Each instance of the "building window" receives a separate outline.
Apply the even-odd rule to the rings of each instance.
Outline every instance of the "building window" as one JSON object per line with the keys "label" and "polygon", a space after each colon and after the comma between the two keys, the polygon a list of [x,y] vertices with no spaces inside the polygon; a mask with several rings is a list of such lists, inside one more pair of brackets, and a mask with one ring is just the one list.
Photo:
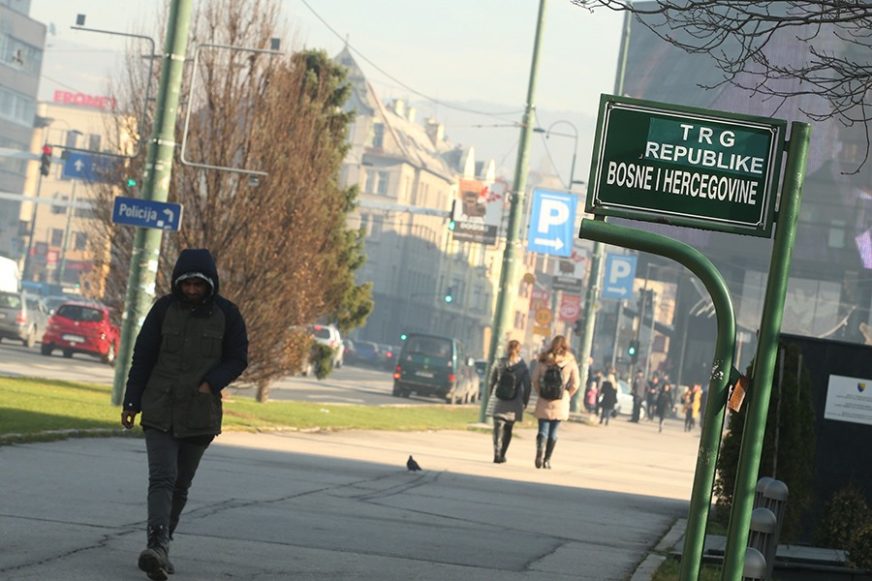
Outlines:
{"label": "building window", "polygon": [[373,127],[373,137],[372,146],[373,148],[382,149],[384,146],[384,124],[380,123],[376,123]]}
{"label": "building window", "polygon": [[97,134],[88,134],[88,149],[92,151],[100,151],[101,141],[101,135]]}
{"label": "building window", "polygon": [[[66,214],[67,205],[60,203],[53,203],[51,207],[51,213],[57,215]],[[66,195],[59,194],[55,194],[53,197],[54,200],[65,203],[68,199]]]}
{"label": "building window", "polygon": [[370,238],[375,239],[379,239],[383,231],[383,227],[384,223],[383,216],[378,215],[374,215],[372,218],[372,229],[370,234]]}
{"label": "building window", "polygon": [[58,228],[51,228],[51,246],[58,247],[62,245],[63,241],[63,230]]}
{"label": "building window", "polygon": [[81,135],[81,132],[72,130],[66,132],[65,141],[65,148],[77,148],[78,136]]}
{"label": "building window", "polygon": [[35,100],[23,94],[16,92],[4,87],[0,87],[0,117],[4,118],[16,124],[28,127],[32,127],[36,111],[36,104]]}
{"label": "building window", "polygon": [[378,172],[369,169],[366,173],[366,177],[364,189],[364,192],[369,193],[375,192],[377,175]]}
{"label": "building window", "polygon": [[839,220],[832,220],[830,224],[828,239],[828,246],[831,248],[845,248],[845,230],[846,222]]}
{"label": "building window", "polygon": [[385,171],[380,171],[376,173],[378,177],[377,182],[376,194],[385,195],[388,193],[389,177],[389,172]]}
{"label": "building window", "polygon": [[360,214],[360,230],[365,238],[369,232],[369,222],[370,214]]}
{"label": "building window", "polygon": [[75,232],[75,239],[74,246],[75,250],[80,251],[85,250],[87,246],[87,234],[83,232]]}
{"label": "building window", "polygon": [[5,65],[30,74],[35,76],[39,74],[41,67],[42,51],[36,47],[23,42],[10,35],[9,32],[4,30],[0,35],[0,62]]}

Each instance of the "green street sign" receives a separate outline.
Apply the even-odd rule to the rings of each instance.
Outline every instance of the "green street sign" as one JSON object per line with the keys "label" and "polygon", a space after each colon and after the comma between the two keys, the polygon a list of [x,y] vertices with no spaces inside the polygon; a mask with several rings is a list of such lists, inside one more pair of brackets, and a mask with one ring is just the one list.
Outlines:
{"label": "green street sign", "polygon": [[602,94],[586,206],[587,213],[766,237],[771,237],[775,201],[787,122],[782,120],[707,110],[606,95]]}

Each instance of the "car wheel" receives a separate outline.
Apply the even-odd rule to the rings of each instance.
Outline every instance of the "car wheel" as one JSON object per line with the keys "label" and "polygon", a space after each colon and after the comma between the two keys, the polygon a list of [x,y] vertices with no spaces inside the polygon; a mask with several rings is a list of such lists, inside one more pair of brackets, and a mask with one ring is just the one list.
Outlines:
{"label": "car wheel", "polygon": [[41,345],[40,351],[42,355],[47,356],[51,356],[51,355],[53,351],[53,346],[50,344],[45,344],[45,343]]}
{"label": "car wheel", "polygon": [[102,358],[103,362],[110,365],[114,365],[116,358],[116,352],[114,344],[110,344],[106,354]]}
{"label": "car wheel", "polygon": [[26,338],[22,340],[22,343],[25,347],[30,348],[34,347],[36,343],[36,328],[34,327],[30,329],[30,330]]}
{"label": "car wheel", "polygon": [[65,349],[64,351],[63,349],[63,357],[66,358],[72,358],[73,354],[74,353],[70,350]]}

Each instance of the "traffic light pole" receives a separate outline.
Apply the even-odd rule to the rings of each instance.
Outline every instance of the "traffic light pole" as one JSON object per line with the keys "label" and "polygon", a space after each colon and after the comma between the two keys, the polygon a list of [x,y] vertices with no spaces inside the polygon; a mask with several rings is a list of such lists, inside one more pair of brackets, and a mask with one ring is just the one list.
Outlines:
{"label": "traffic light pole", "polygon": [[[152,137],[148,144],[143,183],[144,199],[165,202],[168,198],[175,145],[175,132],[178,113],[178,106],[186,54],[189,27],[193,0],[173,0],[170,8]],[[112,399],[113,405],[120,405],[130,365],[133,343],[154,295],[155,279],[159,262],[162,229],[137,228],[132,251],[121,334],[121,341],[114,376]]]}
{"label": "traffic light pole", "polygon": [[[535,118],[534,96],[546,4],[546,0],[540,0],[528,87],[526,106],[522,124],[518,152],[511,196],[508,200],[510,208],[505,247],[496,304],[496,309],[488,358],[489,364],[488,377],[503,347],[504,333],[514,308],[514,299],[517,292],[517,264],[520,251],[520,223],[523,218],[525,209],[524,204],[528,168],[529,144]],[[486,422],[486,413],[489,397],[489,389],[484,389],[480,410],[480,422]]]}

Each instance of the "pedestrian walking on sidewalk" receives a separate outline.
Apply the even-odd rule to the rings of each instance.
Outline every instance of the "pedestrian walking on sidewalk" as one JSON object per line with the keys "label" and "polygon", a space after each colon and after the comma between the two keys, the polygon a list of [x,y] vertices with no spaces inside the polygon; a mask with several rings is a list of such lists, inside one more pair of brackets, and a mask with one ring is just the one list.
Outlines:
{"label": "pedestrian walking on sidewalk", "polygon": [[663,385],[658,395],[656,405],[657,411],[657,415],[659,419],[658,431],[662,432],[664,419],[669,414],[671,414],[674,404],[674,394],[670,383],[666,382]]}
{"label": "pedestrian walking on sidewalk", "polygon": [[536,450],[535,467],[551,469],[550,461],[557,441],[557,433],[560,422],[569,419],[569,400],[580,387],[578,366],[565,337],[559,335],[554,337],[549,348],[541,354],[534,374],[533,387],[538,396],[534,414],[538,421],[538,432],[536,440]]}
{"label": "pedestrian walking on sidewalk", "polygon": [[647,383],[645,379],[643,370],[637,370],[632,385],[632,390],[633,406],[631,419],[628,420],[637,424],[640,420],[644,402],[645,403],[647,392]]}
{"label": "pedestrian walking on sidewalk", "polygon": [[617,381],[614,369],[611,369],[606,377],[603,381],[601,387],[600,404],[601,414],[599,423],[608,426],[610,418],[613,414],[615,405],[617,404]]}
{"label": "pedestrian walking on sidewalk", "polygon": [[516,340],[510,340],[507,346],[506,357],[502,358],[493,366],[489,382],[489,390],[491,397],[496,397],[493,409],[493,429],[494,463],[506,463],[506,453],[511,441],[514,423],[522,421],[524,410],[528,404],[531,392],[531,376],[526,364],[521,355],[521,343]]}
{"label": "pedestrian walking on sidewalk", "polygon": [[147,314],[135,343],[121,416],[121,424],[128,429],[133,427],[137,414],[142,413],[140,423],[144,431],[149,468],[147,546],[139,556],[138,565],[152,580],[164,580],[175,571],[169,559],[169,544],[187,500],[188,492],[203,453],[221,429],[222,413],[221,390],[238,377],[248,365],[248,340],[244,319],[236,306],[219,294],[219,278],[214,259],[207,249],[186,249],[180,253],[172,274],[172,292],[158,299]]}

